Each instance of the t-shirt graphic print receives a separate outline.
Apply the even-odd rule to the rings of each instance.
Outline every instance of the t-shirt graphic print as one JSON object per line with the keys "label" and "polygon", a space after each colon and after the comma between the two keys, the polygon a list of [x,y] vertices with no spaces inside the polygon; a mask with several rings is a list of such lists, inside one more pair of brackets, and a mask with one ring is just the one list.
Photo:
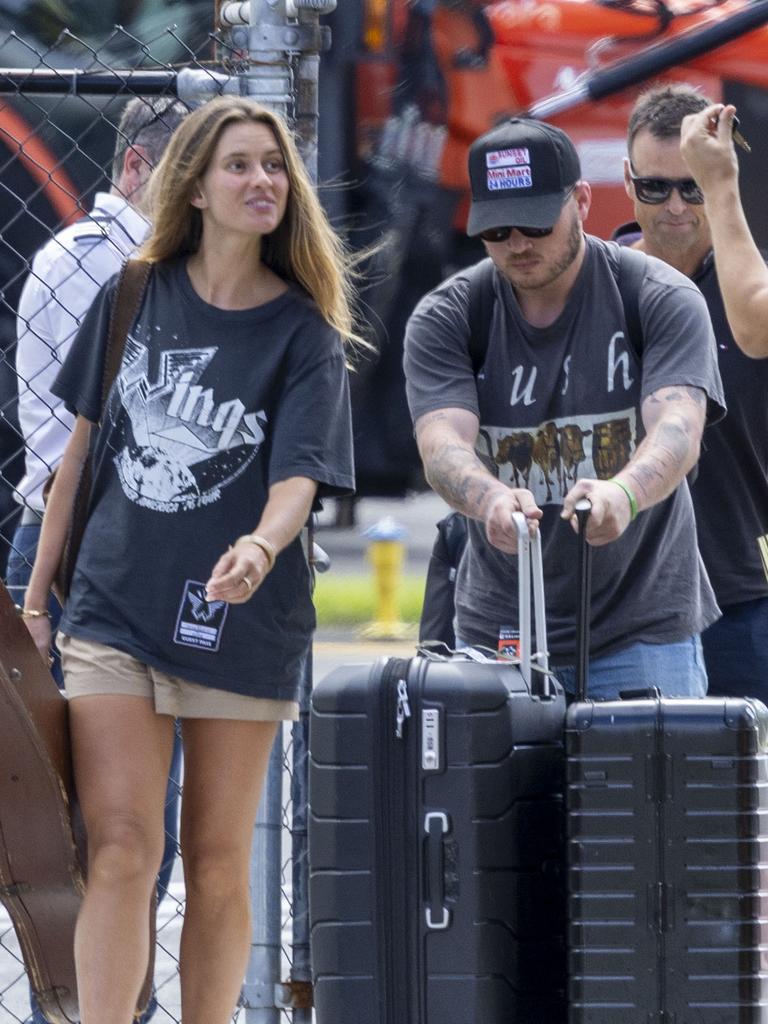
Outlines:
{"label": "t-shirt graphic print", "polygon": [[[216,347],[165,350],[161,353],[158,373],[150,376],[148,347],[131,335],[128,340],[116,391],[124,413],[123,442],[114,459],[124,495],[138,505],[162,512],[194,509],[218,500],[222,488],[238,477],[254,459],[265,437],[266,413],[262,410],[249,412],[239,397],[218,395],[213,387],[204,387],[198,382],[218,351]],[[120,418],[112,415],[113,425]]]}
{"label": "t-shirt graphic print", "polygon": [[632,457],[637,447],[637,415],[635,406],[621,411],[603,414],[581,415],[572,414],[559,418],[553,418],[529,428],[511,430],[507,427],[482,426],[478,434],[477,453],[501,481],[514,488],[526,488],[532,492],[538,505],[552,504],[562,505],[564,498],[579,477],[606,480],[616,475]]}

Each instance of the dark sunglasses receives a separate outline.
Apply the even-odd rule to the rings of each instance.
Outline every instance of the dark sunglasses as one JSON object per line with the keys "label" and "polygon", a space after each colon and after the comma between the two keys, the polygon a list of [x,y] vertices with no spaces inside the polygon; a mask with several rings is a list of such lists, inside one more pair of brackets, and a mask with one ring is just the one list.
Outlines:
{"label": "dark sunglasses", "polygon": [[525,237],[535,239],[546,237],[553,232],[554,226],[546,228],[540,228],[520,226],[504,226],[488,229],[480,233],[479,236],[483,241],[490,242],[502,242],[507,240],[511,235],[512,231],[517,231]]}
{"label": "dark sunglasses", "polygon": [[[550,227],[521,227],[518,223],[507,227],[489,227],[484,231],[480,231],[479,236],[483,242],[506,242],[512,231],[519,231],[523,238],[530,239],[544,239],[556,229],[554,224]],[[563,207],[575,191],[575,183],[568,188],[563,198]]]}
{"label": "dark sunglasses", "polygon": [[636,176],[630,166],[630,177],[634,187],[637,199],[643,203],[653,205],[660,205],[668,200],[673,190],[677,190],[684,202],[694,205],[701,205],[704,201],[704,195],[694,179],[690,178],[680,179],[673,179],[669,178]]}

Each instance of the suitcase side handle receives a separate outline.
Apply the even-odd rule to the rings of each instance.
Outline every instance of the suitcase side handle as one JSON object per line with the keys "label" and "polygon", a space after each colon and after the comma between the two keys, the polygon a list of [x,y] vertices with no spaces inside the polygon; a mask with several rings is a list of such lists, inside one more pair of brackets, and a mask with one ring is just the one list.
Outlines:
{"label": "suitcase side handle", "polygon": [[425,909],[425,917],[426,925],[429,930],[446,930],[450,924],[450,912],[446,906],[445,889],[444,835],[450,831],[450,820],[445,812],[430,812],[425,815],[424,828],[427,838],[427,905]]}
{"label": "suitcase side handle", "polygon": [[[529,689],[533,692],[533,671],[537,672],[541,678],[538,694],[547,699],[552,695],[549,674],[549,659],[547,639],[542,547],[540,529],[531,537],[525,515],[516,511],[512,516],[518,535],[518,596],[520,644],[520,671]],[[531,592],[533,596],[536,630],[536,654],[532,655],[531,640]]]}

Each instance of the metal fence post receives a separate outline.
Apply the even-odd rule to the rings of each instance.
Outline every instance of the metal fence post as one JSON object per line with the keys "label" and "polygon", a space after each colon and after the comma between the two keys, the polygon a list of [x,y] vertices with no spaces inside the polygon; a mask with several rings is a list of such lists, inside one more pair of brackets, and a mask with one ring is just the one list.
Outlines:
{"label": "metal fence post", "polygon": [[280,1012],[276,1005],[276,985],[280,977],[281,917],[281,900],[280,877],[283,751],[282,732],[280,727],[271,752],[261,803],[254,831],[250,869],[251,899],[253,922],[252,946],[243,991],[243,1002],[247,1024],[277,1024]]}
{"label": "metal fence post", "polygon": [[[308,169],[314,180],[316,176],[317,67],[307,66],[316,84],[307,97],[315,107],[308,110],[294,79],[292,59],[306,48],[318,55],[320,35],[317,14],[298,17],[295,9],[289,19],[286,0],[250,0],[248,11],[248,47],[250,60],[245,85],[248,95],[289,120],[296,120],[300,112],[305,116],[296,125],[305,162],[309,152]],[[263,819],[257,824],[251,866],[254,930],[253,947],[244,989],[247,1024],[272,1024],[279,1019],[276,996],[280,980],[280,896],[281,874],[280,852],[282,779],[282,739],[281,735],[273,751],[262,801]],[[294,958],[298,953],[302,960],[298,978],[294,962],[291,979],[310,982],[306,886],[306,726],[300,721],[294,729],[294,760],[292,782],[294,821],[293,848],[293,874]],[[310,664],[300,699],[302,718],[306,721],[311,678]],[[310,1020],[312,1016],[296,1017],[312,1011],[294,1010],[294,1020]],[[289,990],[285,995],[289,1006],[294,994]],[[296,834],[297,817],[302,824],[300,835]],[[238,15],[245,15],[245,5],[239,5]],[[307,123],[311,132],[303,130]],[[299,934],[297,943],[297,913]]]}
{"label": "metal fence post", "polygon": [[[308,820],[309,707],[312,685],[312,663],[309,659],[300,696],[300,719],[293,725],[292,733],[293,769],[291,782],[292,816],[292,935],[291,980],[298,990],[310,988],[311,980],[309,913],[308,899],[309,873],[308,850]],[[296,1007],[293,1011],[293,1024],[310,1024],[312,1017],[311,1007]]]}

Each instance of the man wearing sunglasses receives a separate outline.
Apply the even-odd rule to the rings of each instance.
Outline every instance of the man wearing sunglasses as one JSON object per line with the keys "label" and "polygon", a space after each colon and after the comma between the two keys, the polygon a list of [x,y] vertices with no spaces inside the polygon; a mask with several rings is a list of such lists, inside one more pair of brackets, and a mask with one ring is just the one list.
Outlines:
{"label": "man wearing sunglasses", "polygon": [[617,245],[583,234],[592,195],[571,140],[560,129],[538,121],[515,117],[476,140],[468,155],[471,193],[468,233],[484,241],[495,298],[488,313],[481,364],[473,359],[469,325],[475,268],[459,272],[423,298],[409,321],[405,347],[406,385],[419,448],[430,485],[469,520],[468,542],[456,576],[456,643],[503,649],[518,620],[513,512],[522,511],[542,536],[552,665],[567,690],[574,689],[576,578],[575,502],[587,496],[593,505],[586,536],[594,548],[590,694],[600,700],[614,697],[623,689],[657,685],[667,695],[701,695],[707,690],[698,634],[718,616],[714,597],[697,552],[692,508],[684,477],[697,461],[704,423],[722,416],[722,397],[710,320],[701,294],[686,278],[659,260],[638,256],[643,278],[637,298],[643,331],[642,350],[633,347],[618,282],[620,253]]}
{"label": "man wearing sunglasses", "polygon": [[[676,267],[698,286],[706,300],[714,328],[728,416],[708,432],[692,491],[700,549],[723,616],[701,635],[711,694],[721,696],[752,696],[768,701],[768,359],[751,359],[743,352],[758,353],[761,344],[768,355],[768,270],[750,236],[738,197],[736,158],[732,148],[733,108],[727,108],[720,124],[723,105],[712,105],[699,91],[684,83],[656,88],[640,96],[630,117],[625,175],[626,190],[634,204],[636,223],[621,227],[615,237]],[[703,188],[690,176],[694,169]],[[761,301],[759,283],[762,276],[764,297]],[[681,129],[687,135],[681,150]]]}

